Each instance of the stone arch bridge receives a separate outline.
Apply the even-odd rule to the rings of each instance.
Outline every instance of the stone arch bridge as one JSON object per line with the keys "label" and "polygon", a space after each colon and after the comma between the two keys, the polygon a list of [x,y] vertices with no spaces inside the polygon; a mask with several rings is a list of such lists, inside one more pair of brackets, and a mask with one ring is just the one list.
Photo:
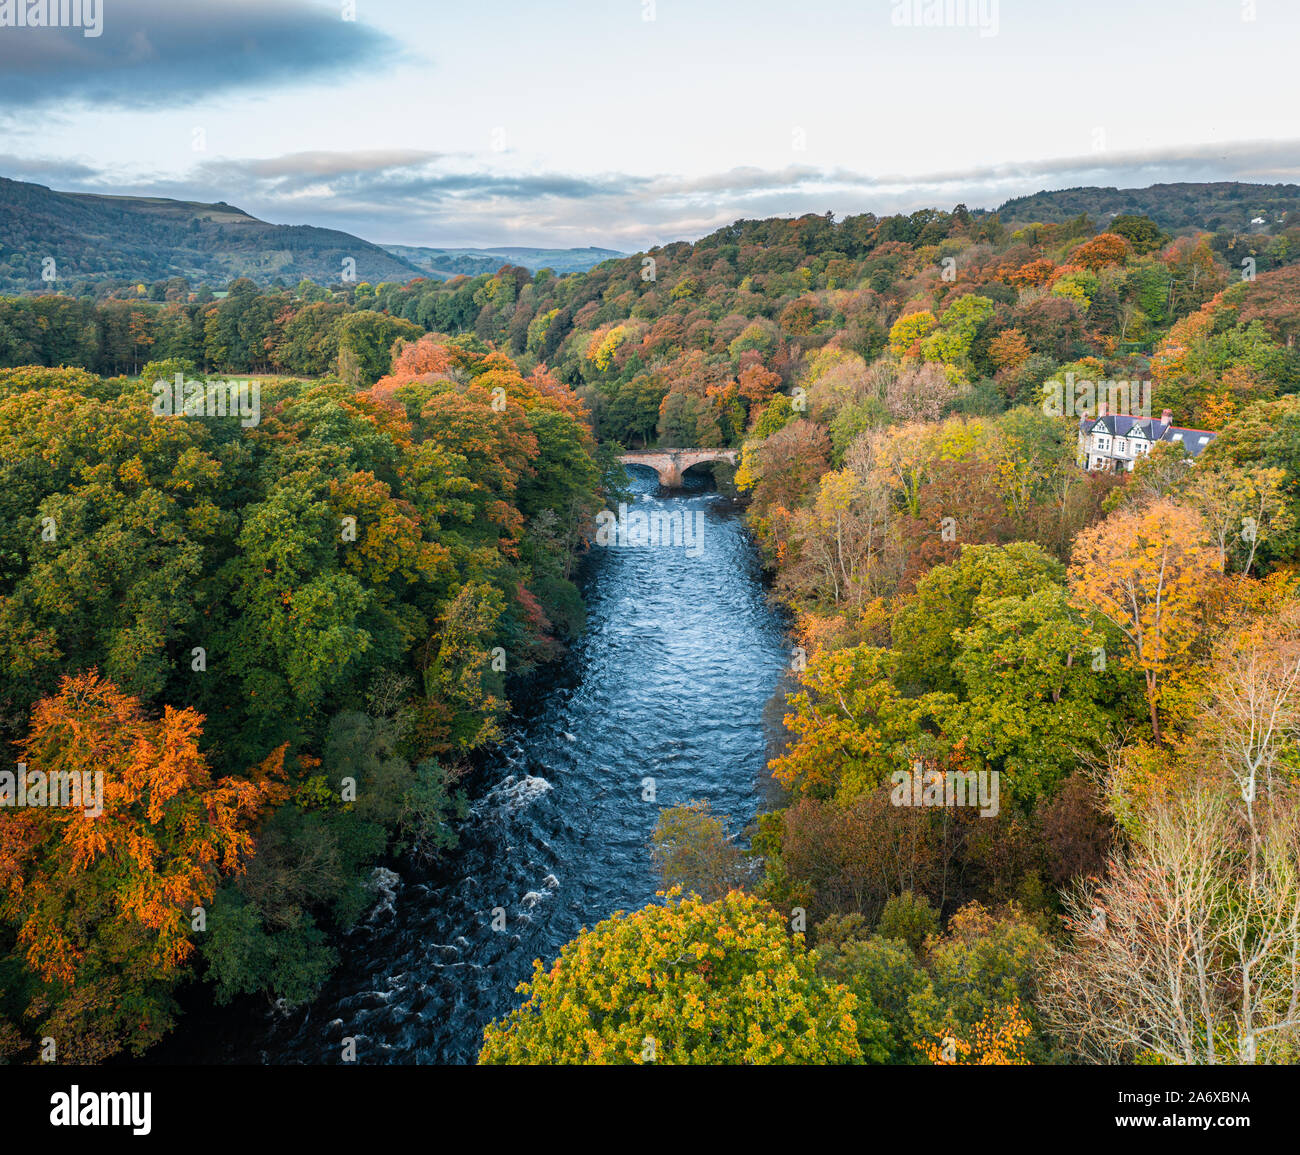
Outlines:
{"label": "stone arch bridge", "polygon": [[647,466],[655,470],[659,477],[660,484],[666,488],[682,488],[684,472],[694,466],[719,461],[727,461],[734,465],[739,461],[740,449],[666,448],[631,451],[621,455],[620,460],[625,465],[631,464]]}

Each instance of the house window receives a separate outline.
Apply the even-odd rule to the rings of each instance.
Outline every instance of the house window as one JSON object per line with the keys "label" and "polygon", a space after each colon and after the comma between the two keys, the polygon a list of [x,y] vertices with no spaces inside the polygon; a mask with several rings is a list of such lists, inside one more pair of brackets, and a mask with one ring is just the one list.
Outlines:
{"label": "house window", "polygon": [[1121,438],[1117,438],[1115,442],[1115,452],[1118,454],[1122,454],[1126,452],[1126,448],[1125,439]]}
{"label": "house window", "polygon": [[1110,439],[1108,435],[1098,434],[1096,440],[1097,448],[1102,451],[1109,451],[1110,447]]}

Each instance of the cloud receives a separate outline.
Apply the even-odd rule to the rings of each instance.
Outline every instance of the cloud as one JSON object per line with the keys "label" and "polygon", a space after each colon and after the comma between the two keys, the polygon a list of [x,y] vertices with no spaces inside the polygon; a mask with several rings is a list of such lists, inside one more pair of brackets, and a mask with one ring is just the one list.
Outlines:
{"label": "cloud", "polygon": [[302,0],[177,0],[163,5],[150,0],[83,0],[83,12],[100,11],[101,35],[88,37],[81,28],[0,27],[0,106],[12,116],[17,110],[73,104],[146,109],[186,102],[203,96],[345,74],[397,55],[397,45],[367,24],[342,19],[339,6],[320,7]]}
{"label": "cloud", "polygon": [[80,162],[44,157],[21,157],[11,154],[0,154],[0,173],[12,179],[44,184],[50,187],[75,183],[81,184],[102,178],[99,170]]}
{"label": "cloud", "polygon": [[600,244],[629,250],[699,236],[738,218],[834,211],[839,215],[871,211],[880,214],[965,203],[972,208],[996,208],[1008,199],[1044,190],[1093,185],[1139,188],[1162,182],[1241,180],[1282,183],[1300,178],[1300,141],[1264,141],[1122,153],[1104,153],[908,176],[794,165],[776,169],[745,167],[688,177],[674,175],[517,173],[458,167],[462,158],[430,157],[381,167],[337,162],[337,177],[307,182],[259,178],[253,162],[228,162],[226,175],[247,189],[246,206],[260,215],[293,209],[295,217],[352,231],[383,242],[437,244]]}
{"label": "cloud", "polygon": [[1286,182],[1300,179],[1300,141],[1263,141],[1123,153],[1104,153],[907,176],[793,165],[774,170],[746,167],[688,177],[666,174],[575,174],[494,170],[469,157],[416,150],[293,153],[277,157],[203,162],[185,177],[127,182],[103,172],[94,178],[69,177],[80,191],[123,192],[207,201],[224,200],[273,223],[313,224],[341,229],[380,243],[462,246],[513,244],[563,246],[599,245],[630,251],[702,235],[737,219],[832,211],[841,216],[870,211],[879,215],[966,203],[971,208],[996,208],[1008,199],[1040,191],[1094,185],[1133,188],[1178,181],[1230,181]]}

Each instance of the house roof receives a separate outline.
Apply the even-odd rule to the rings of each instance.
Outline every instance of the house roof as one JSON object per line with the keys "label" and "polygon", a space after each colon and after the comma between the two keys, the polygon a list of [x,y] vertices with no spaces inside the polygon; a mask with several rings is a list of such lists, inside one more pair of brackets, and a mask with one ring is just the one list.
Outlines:
{"label": "house roof", "polygon": [[1158,419],[1137,417],[1124,414],[1115,414],[1092,419],[1086,416],[1080,419],[1080,432],[1086,436],[1095,431],[1105,432],[1114,437],[1130,437],[1136,428],[1147,438],[1153,441],[1165,441],[1182,445],[1192,457],[1196,457],[1218,435],[1213,431],[1167,425]]}

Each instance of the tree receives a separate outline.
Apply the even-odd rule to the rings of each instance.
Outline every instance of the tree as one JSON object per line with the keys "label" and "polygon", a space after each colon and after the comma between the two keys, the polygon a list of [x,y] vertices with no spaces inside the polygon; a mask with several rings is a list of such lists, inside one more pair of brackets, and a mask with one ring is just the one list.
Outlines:
{"label": "tree", "polygon": [[1099,234],[1076,248],[1070,256],[1070,262],[1096,272],[1109,265],[1124,264],[1131,250],[1130,244],[1124,236],[1111,232]]}
{"label": "tree", "polygon": [[422,335],[418,326],[404,320],[373,311],[364,310],[344,315],[339,322],[337,333],[340,379],[352,387],[369,387],[390,372],[391,364],[390,350],[398,338],[414,340]]}
{"label": "tree", "polygon": [[929,936],[938,934],[939,922],[937,913],[924,896],[917,896],[910,890],[904,890],[901,894],[891,897],[885,905],[880,917],[878,932],[882,937],[904,941],[915,952],[919,954]]}
{"label": "tree", "polygon": [[[817,927],[818,970],[829,979],[845,984],[862,1005],[871,1006],[887,1028],[883,1041],[891,1063],[1018,1063],[1051,1061],[1057,1056],[1034,1004],[1038,996],[1037,969],[1048,945],[1042,930],[1013,904],[994,912],[973,901],[956,910],[943,933],[929,935],[917,954],[904,941],[866,932],[865,920],[856,915],[828,918]],[[875,1039],[864,1039],[865,1053]]]}
{"label": "tree", "polygon": [[817,973],[830,982],[845,985],[857,1000],[858,1037],[865,1061],[893,1065],[910,1065],[920,1063],[909,1007],[913,996],[924,990],[929,981],[919,959],[904,940],[870,933],[861,914],[831,915],[816,926]]}
{"label": "tree", "polygon": [[712,816],[708,802],[693,801],[687,804],[666,808],[660,812],[652,836],[652,854],[665,888],[681,887],[711,902],[741,885],[745,873],[744,852],[735,845],[726,828],[726,819]]}
{"label": "tree", "polygon": [[976,625],[976,601],[991,602],[998,598],[1027,596],[1037,591],[1060,584],[1065,568],[1036,544],[1019,542],[1002,546],[983,544],[965,545],[952,563],[931,568],[894,615],[891,628],[893,649],[898,653],[899,679],[905,684],[954,692],[960,688],[953,666],[960,651],[959,633]]}
{"label": "tree", "polygon": [[945,731],[966,737],[969,749],[1003,774],[1003,784],[1017,800],[1026,803],[1051,792],[1084,754],[1097,749],[1114,715],[1107,707],[1118,695],[1114,671],[1099,670],[1095,656],[1104,653],[1107,635],[1069,608],[1064,588],[1050,585],[1024,596],[978,597],[973,606],[973,625],[955,634],[959,649],[951,668],[961,687],[960,701],[941,713]]}
{"label": "tree", "polygon": [[941,902],[946,891],[952,829],[947,815],[939,813],[940,808],[912,808],[893,805],[889,786],[862,794],[846,804],[803,798],[763,822],[760,842],[767,858],[766,894],[778,905],[804,906],[813,922],[835,913],[859,914],[874,923],[894,895],[908,890]]}
{"label": "tree", "polygon": [[1246,803],[1248,815],[1253,816],[1255,798],[1300,777],[1300,759],[1296,756],[1300,737],[1300,603],[1289,601],[1240,628],[1228,631],[1217,649],[1209,682],[1209,707],[1203,714],[1199,734],[1218,761],[1218,771],[1228,774]]}
{"label": "tree", "polygon": [[1199,514],[1167,500],[1155,500],[1138,509],[1117,511],[1104,521],[1082,532],[1076,541],[1068,576],[1072,600],[1081,611],[1094,613],[1115,625],[1127,642],[1129,659],[1144,679],[1153,739],[1162,741],[1159,708],[1165,682],[1187,666],[1200,638],[1200,615],[1217,583],[1220,568]]}
{"label": "tree", "polygon": [[953,914],[942,936],[929,942],[925,962],[932,983],[910,999],[910,1011],[920,1048],[925,1051],[946,1039],[953,1039],[958,1053],[962,1053],[961,1041],[971,1046],[963,1058],[975,1063],[1018,1063],[1053,1060],[1052,1041],[1043,1033],[1044,1024],[1035,1006],[1039,996],[1038,969],[1050,945],[1041,928],[1014,904],[993,912],[978,902],[970,902]]}
{"label": "tree", "polygon": [[1018,999],[1007,1006],[996,1008],[971,1026],[964,1037],[954,1032],[942,1039],[934,1038],[917,1044],[929,1061],[936,1065],[1027,1065],[1029,1061],[1025,1054],[1025,1041],[1032,1035],[1032,1025],[1022,1016]]}
{"label": "tree", "polygon": [[874,580],[878,581],[881,556],[888,543],[889,506],[887,494],[876,478],[869,475],[865,482],[852,469],[825,472],[819,481],[817,495],[811,508],[795,512],[789,531],[792,548],[779,578],[781,589],[797,604],[806,602],[861,605]]}
{"label": "tree", "polygon": [[1031,350],[1022,332],[1015,328],[1007,328],[998,333],[989,344],[989,358],[998,369],[1013,372],[1021,367],[1030,356]]}
{"label": "tree", "polygon": [[1035,814],[1045,848],[1049,880],[1058,888],[1067,886],[1077,878],[1101,874],[1114,837],[1114,827],[1102,812],[1096,785],[1084,771],[1076,770],[1059,784],[1053,796],[1040,798]]}
{"label": "tree", "polygon": [[1206,468],[1198,468],[1192,476],[1185,478],[1181,490],[1201,514],[1212,543],[1218,552],[1221,569],[1226,571],[1229,560],[1234,562],[1243,579],[1249,574],[1261,545],[1278,534],[1287,532],[1292,526],[1284,492],[1285,472],[1278,468],[1224,468],[1211,465]]}
{"label": "tree", "polygon": [[[58,387],[24,392],[0,400],[0,695],[23,720],[35,698],[53,693],[59,672],[97,667],[121,690],[152,701],[174,675],[177,647],[200,614],[195,597],[209,557],[206,549],[229,522],[216,505],[229,481],[211,449],[213,438],[205,421],[153,416],[139,395],[105,400]],[[42,524],[58,531],[43,538]]]}
{"label": "tree", "polygon": [[737,891],[710,903],[668,892],[665,902],[628,914],[620,912],[569,942],[549,969],[537,960],[531,982],[519,986],[527,1000],[505,1019],[486,1026],[479,1063],[663,1063],[667,1064],[853,1062],[859,1060],[857,1001],[844,987],[820,979],[800,934],[791,939],[779,914],[764,902]]}
{"label": "tree", "polygon": [[1176,1064],[1295,1063],[1300,1056],[1300,831],[1294,791],[1273,794],[1253,830],[1243,816],[1240,796],[1223,782],[1210,781],[1156,800],[1137,828],[1129,850],[1111,855],[1105,879],[1081,884],[1066,895],[1066,920],[1073,942],[1050,952],[1045,967],[1043,1005],[1051,1021],[1082,1057],[1101,1063],[1152,1061]]}
{"label": "tree", "polygon": [[[802,419],[797,419],[773,433],[754,453],[750,471],[753,477],[754,507],[763,513],[773,506],[793,507],[814,487],[829,464],[829,441],[822,427]],[[737,485],[742,476],[737,473]]]}
{"label": "tree", "polygon": [[927,309],[902,315],[891,327],[889,337],[889,350],[899,357],[908,356],[919,349],[919,342],[933,331],[937,324],[934,314]]}
{"label": "tree", "polygon": [[891,416],[902,421],[934,421],[941,417],[956,396],[956,390],[940,364],[926,361],[918,366],[906,366],[890,382],[885,392],[884,403]]}
{"label": "tree", "polygon": [[785,726],[797,736],[784,753],[769,764],[777,781],[798,794],[819,798],[840,797],[847,800],[885,781],[900,764],[898,747],[918,735],[926,703],[905,698],[895,685],[896,656],[890,651],[866,645],[839,650],[825,649],[809,660],[798,691],[786,698],[793,711],[784,717]]}
{"label": "tree", "polygon": [[[17,927],[17,946],[40,984],[28,1013],[59,1043],[61,1060],[98,1061],[126,1046],[138,1055],[168,1030],[175,1010],[171,995],[195,946],[190,938],[192,915],[212,902],[219,878],[241,872],[255,847],[250,827],[261,809],[284,795],[274,778],[282,769],[284,750],[279,748],[250,776],[213,781],[199,743],[204,718],[192,710],[166,707],[158,720],[149,719],[141,705],[92,671],[62,678],[58,695],[37,702],[22,750],[28,775],[70,775],[83,784],[82,807],[58,805],[0,809],[0,874],[6,881],[0,900],[0,916]],[[100,775],[102,813],[90,814],[85,786]]]}

